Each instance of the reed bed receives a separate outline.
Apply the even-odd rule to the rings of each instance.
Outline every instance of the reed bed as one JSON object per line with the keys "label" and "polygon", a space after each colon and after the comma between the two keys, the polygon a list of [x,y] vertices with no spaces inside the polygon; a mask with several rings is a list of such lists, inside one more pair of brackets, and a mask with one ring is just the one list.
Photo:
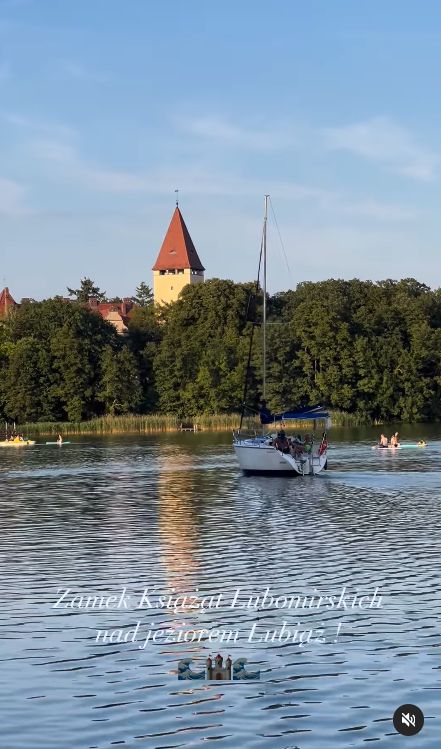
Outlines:
{"label": "reed bed", "polygon": [[55,435],[59,433],[66,435],[73,435],[114,434],[125,433],[142,434],[160,432],[173,432],[181,430],[181,425],[188,427],[195,425],[198,430],[218,431],[236,429],[239,423],[240,416],[236,414],[222,415],[203,415],[188,419],[181,419],[172,415],[151,414],[147,415],[105,416],[86,421],[78,422],[40,422],[17,425],[17,432],[35,435]]}
{"label": "reed bed", "polygon": [[[182,419],[172,415],[159,414],[112,416],[105,416],[82,422],[40,422],[17,425],[17,431],[27,435],[56,435],[60,432],[64,435],[95,435],[130,433],[135,434],[144,434],[162,432],[173,432],[180,431],[182,424],[187,427],[195,425],[198,431],[231,431],[238,428],[241,415],[233,413],[212,415],[202,414],[192,418]],[[371,421],[357,414],[351,414],[340,411],[332,411],[331,416],[333,426],[361,426],[371,424]],[[313,422],[303,421],[289,421],[285,426],[294,429],[309,429],[313,428]],[[248,430],[260,429],[258,417],[244,419],[244,427]]]}
{"label": "reed bed", "polygon": [[380,422],[374,421],[365,415],[361,414],[351,413],[334,410],[330,412],[332,424],[333,426],[342,427],[353,427],[362,426],[377,425]]}

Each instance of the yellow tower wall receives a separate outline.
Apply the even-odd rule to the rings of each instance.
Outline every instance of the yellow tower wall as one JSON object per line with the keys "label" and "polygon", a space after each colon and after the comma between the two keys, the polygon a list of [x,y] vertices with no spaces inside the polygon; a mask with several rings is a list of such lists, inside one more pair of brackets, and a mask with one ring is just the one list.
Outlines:
{"label": "yellow tower wall", "polygon": [[153,280],[154,302],[158,304],[170,303],[176,301],[181,291],[186,285],[200,283],[204,282],[204,276],[203,272],[194,273],[189,269],[184,269],[183,273],[166,271],[164,274],[157,270],[153,271]]}

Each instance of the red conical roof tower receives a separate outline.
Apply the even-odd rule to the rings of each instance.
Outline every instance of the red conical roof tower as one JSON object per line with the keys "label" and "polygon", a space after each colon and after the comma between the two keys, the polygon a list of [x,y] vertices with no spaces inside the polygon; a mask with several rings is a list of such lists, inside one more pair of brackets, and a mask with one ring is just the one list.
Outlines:
{"label": "red conical roof tower", "polygon": [[196,271],[203,271],[205,270],[200,260],[181,213],[178,206],[176,207],[156,261],[152,270],[157,271],[166,271],[182,269],[190,269]]}

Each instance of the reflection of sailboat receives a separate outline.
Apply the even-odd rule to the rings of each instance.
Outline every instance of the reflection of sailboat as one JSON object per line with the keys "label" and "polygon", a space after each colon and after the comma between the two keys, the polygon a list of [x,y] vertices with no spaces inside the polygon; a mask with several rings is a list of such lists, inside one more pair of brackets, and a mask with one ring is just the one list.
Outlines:
{"label": "reflection of sailboat", "polygon": [[[280,432],[276,435],[265,434],[251,438],[243,438],[239,430],[234,436],[234,449],[242,470],[247,473],[266,473],[273,474],[288,473],[292,475],[306,475],[318,473],[326,467],[328,443],[325,432],[317,449],[312,442],[306,443],[298,440],[294,442],[287,439],[284,432]],[[328,413],[320,406],[297,409],[291,409],[279,414],[272,414],[266,407],[265,395],[266,387],[266,274],[267,260],[266,255],[268,196],[266,194],[261,255],[263,262],[263,367],[263,399],[260,411],[260,419],[263,426],[291,420],[319,421],[329,419]],[[247,381],[245,385],[241,423],[242,424],[246,403]],[[251,353],[252,337],[249,348]]]}

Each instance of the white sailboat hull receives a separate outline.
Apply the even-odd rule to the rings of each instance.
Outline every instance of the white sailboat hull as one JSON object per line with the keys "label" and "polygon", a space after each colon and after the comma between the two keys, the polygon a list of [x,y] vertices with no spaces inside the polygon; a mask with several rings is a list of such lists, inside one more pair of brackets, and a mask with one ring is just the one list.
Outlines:
{"label": "white sailboat hull", "polygon": [[295,458],[290,454],[282,453],[266,441],[257,439],[238,440],[234,442],[234,449],[241,469],[246,473],[278,474],[305,475],[314,475],[321,472],[326,466],[327,458],[326,450],[321,456],[316,452],[309,454],[305,453]]}

